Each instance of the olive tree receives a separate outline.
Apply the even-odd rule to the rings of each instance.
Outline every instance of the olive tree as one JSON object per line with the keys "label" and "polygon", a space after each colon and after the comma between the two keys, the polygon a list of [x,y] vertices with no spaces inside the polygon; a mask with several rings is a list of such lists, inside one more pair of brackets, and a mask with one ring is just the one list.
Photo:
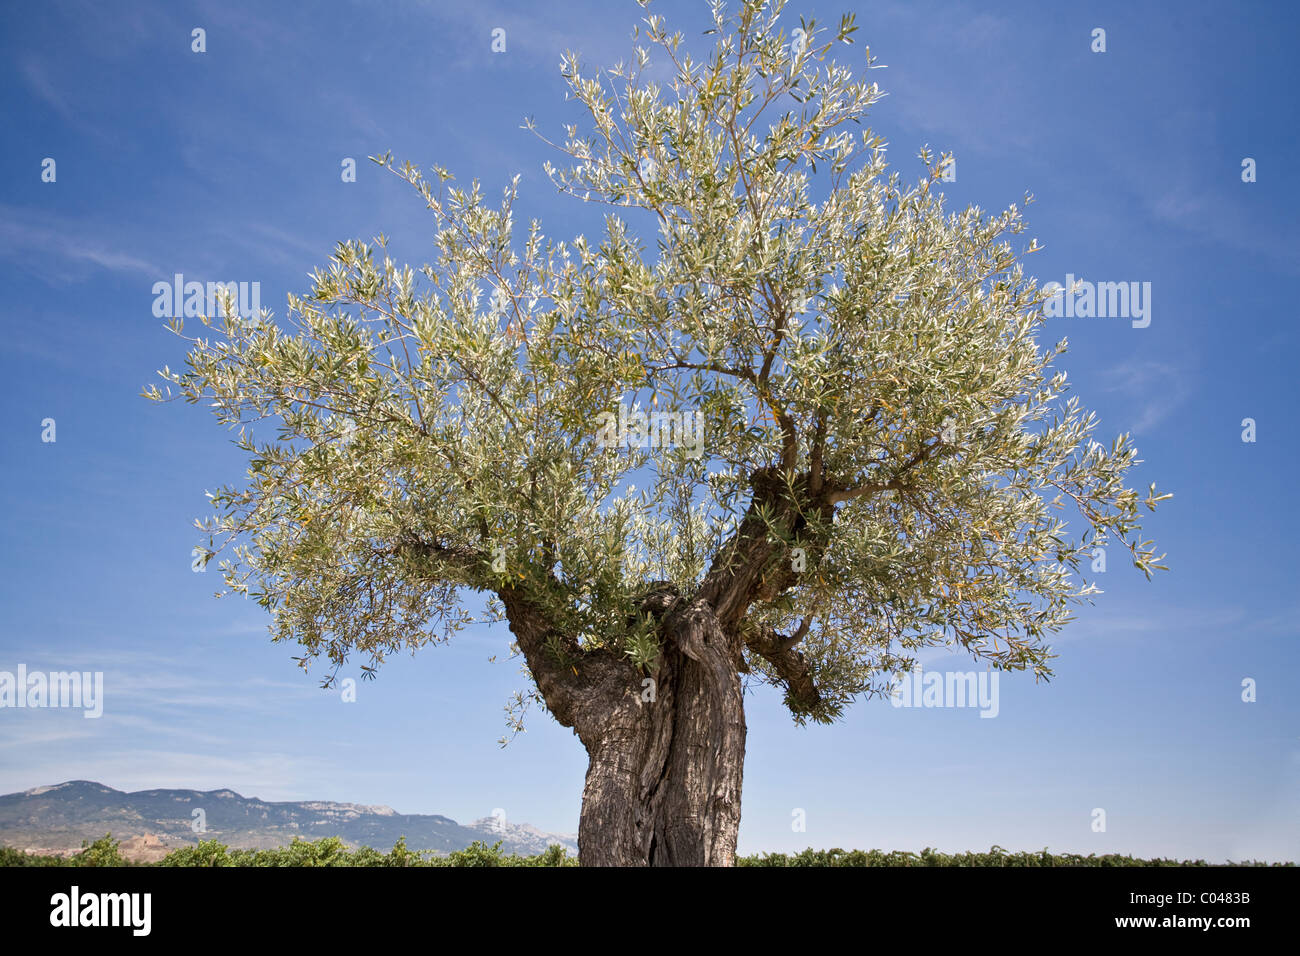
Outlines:
{"label": "olive tree", "polygon": [[[495,203],[438,167],[426,173],[385,155],[374,159],[414,188],[436,223],[435,253],[417,269],[392,260],[386,239],[342,242],[283,320],[214,316],[157,398],[209,403],[248,457],[247,481],[213,493],[206,554],[221,554],[226,592],[250,596],[271,612],[273,639],[302,645],[301,665],[323,656],[334,669],[356,654],[369,674],[392,653],[443,641],[472,621],[506,621],[532,681],[508,709],[513,723],[534,700],[579,737],[589,756],[578,837],[583,864],[731,864],[740,820],[747,685],[774,684],[795,721],[833,722],[852,699],[886,694],[923,648],[959,648],[992,667],[1050,676],[1050,639],[1097,590],[1086,565],[1096,546],[1121,543],[1148,577],[1159,559],[1140,536],[1139,509],[1165,498],[1125,486],[1136,453],[1126,434],[1104,446],[1054,363],[1066,345],[1039,348],[1046,294],[1024,273],[1021,212],[946,211],[940,185],[947,158],[920,151],[926,171],[914,182],[887,170],[885,140],[861,122],[879,96],[869,51],[858,74],[832,57],[852,42],[855,24],[780,26],[781,2],[746,0],[733,15],[713,7],[713,53],[697,61],[654,14],[643,21],[632,61],[590,76],[567,54],[561,69],[586,118],[552,141],[558,163],[545,169],[561,193],[605,206],[598,236],[556,241],[514,221],[518,176]],[[651,51],[672,82],[650,82]]]}

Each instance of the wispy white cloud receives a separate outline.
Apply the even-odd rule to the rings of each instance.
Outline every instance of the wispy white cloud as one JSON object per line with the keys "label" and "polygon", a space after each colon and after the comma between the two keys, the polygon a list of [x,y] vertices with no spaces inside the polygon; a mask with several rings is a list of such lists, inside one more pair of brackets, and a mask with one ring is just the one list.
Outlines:
{"label": "wispy white cloud", "polygon": [[[939,151],[958,145],[995,156],[1014,151],[1021,154],[1033,145],[1036,130],[1014,111],[989,109],[989,103],[1011,102],[1013,93],[1034,88],[1029,73],[1030,67],[1019,58],[1004,56],[1003,51],[1014,42],[1012,19],[984,12],[971,17],[969,10],[950,4],[940,9],[896,2],[873,6],[872,16],[908,38],[913,47],[911,62],[951,63],[962,59],[970,69],[921,70],[904,63],[891,63],[890,47],[866,37],[882,71],[874,77],[906,123],[938,139],[932,146]],[[970,83],[966,77],[978,67],[979,83]]]}
{"label": "wispy white cloud", "polygon": [[20,74],[29,91],[66,121],[79,124],[83,119],[69,104],[66,97],[53,83],[44,65],[38,59],[28,56],[18,64]]}
{"label": "wispy white cloud", "polygon": [[1188,368],[1168,362],[1133,359],[1112,367],[1102,373],[1102,390],[1124,396],[1132,410],[1130,421],[1125,423],[1134,433],[1148,432],[1164,421],[1193,394],[1193,376]]}
{"label": "wispy white cloud", "polygon": [[0,205],[0,257],[53,282],[81,281],[96,269],[117,273],[144,275],[156,280],[167,274],[158,264],[134,252],[114,247],[107,235],[100,237],[88,234],[86,222],[75,223],[51,216],[48,211]]}
{"label": "wispy white cloud", "polygon": [[[477,51],[490,51],[493,30],[499,27],[506,30],[507,55],[519,56],[530,62],[548,66],[558,72],[560,56],[567,49],[580,54],[583,61],[593,66],[612,66],[615,61],[630,59],[632,51],[632,20],[625,18],[587,18],[579,16],[556,17],[549,8],[523,6],[507,10],[499,10],[480,4],[445,4],[423,0],[412,0],[410,6],[423,12],[445,29],[456,29],[481,39],[481,45],[476,48],[469,44],[463,46],[462,63],[481,58]],[[701,9],[700,16],[707,16],[707,10]],[[678,28],[685,30],[686,26],[677,23]]]}
{"label": "wispy white cloud", "polygon": [[[11,668],[21,661],[30,671],[103,670],[104,677],[105,714],[100,720],[106,726],[133,728],[166,734],[178,731],[177,714],[193,717],[203,713],[221,716],[233,713],[272,712],[319,698],[320,690],[315,681],[287,682],[252,676],[232,679],[227,675],[209,675],[202,665],[207,652],[199,648],[189,657],[117,648],[84,647],[53,652],[39,649],[7,649],[0,667]],[[144,714],[157,714],[161,711],[165,719],[154,720]]]}

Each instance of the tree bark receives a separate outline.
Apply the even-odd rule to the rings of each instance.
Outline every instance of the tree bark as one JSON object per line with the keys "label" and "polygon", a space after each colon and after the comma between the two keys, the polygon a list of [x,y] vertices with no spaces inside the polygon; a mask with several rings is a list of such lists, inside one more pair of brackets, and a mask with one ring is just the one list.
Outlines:
{"label": "tree bark", "polygon": [[[509,584],[498,591],[513,631],[551,716],[577,733],[590,756],[579,826],[580,863],[589,866],[729,866],[734,864],[740,816],[745,737],[742,678],[745,649],[765,659],[786,689],[786,703],[795,712],[809,713],[821,700],[809,664],[796,646],[808,630],[807,620],[791,637],[744,625],[747,611],[757,601],[770,601],[799,578],[789,562],[789,540],[807,549],[808,565],[819,559],[833,511],[828,486],[811,495],[807,474],[788,482],[771,468],[753,474],[754,500],[732,539],[719,551],[699,588],[686,597],[662,581],[644,595],[639,609],[655,621],[661,650],[650,674],[611,648],[585,648],[547,615],[527,590]],[[779,540],[770,536],[759,508],[767,508],[787,531]],[[555,580],[547,579],[559,598],[564,593]]]}
{"label": "tree bark", "polygon": [[739,640],[724,632],[712,607],[706,601],[679,602],[660,622],[663,647],[653,677],[634,672],[641,679],[611,706],[600,725],[576,728],[590,756],[579,828],[580,863],[585,866],[729,866],[734,863],[740,816],[745,736]]}

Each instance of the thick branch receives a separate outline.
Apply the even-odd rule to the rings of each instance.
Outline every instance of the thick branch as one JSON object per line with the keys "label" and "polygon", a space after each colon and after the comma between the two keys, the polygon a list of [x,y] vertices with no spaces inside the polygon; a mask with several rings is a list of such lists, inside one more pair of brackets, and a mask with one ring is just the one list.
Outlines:
{"label": "thick branch", "polygon": [[802,653],[796,650],[796,645],[807,634],[812,618],[805,619],[796,632],[788,637],[784,636],[769,628],[748,635],[746,642],[748,648],[768,661],[786,687],[788,703],[798,711],[811,711],[822,699],[813,679],[811,670]]}
{"label": "thick branch", "polygon": [[511,630],[549,711],[561,725],[573,728],[586,744],[598,739],[610,706],[620,701],[634,684],[635,667],[604,649],[583,650],[574,637],[556,628],[539,605],[521,589],[506,585],[496,592],[504,605]]}
{"label": "thick branch", "polygon": [[[797,580],[801,572],[794,571],[789,552],[793,546],[804,548],[807,568],[816,565],[826,544],[828,526],[833,518],[833,507],[824,494],[815,497],[810,494],[808,475],[800,475],[788,484],[777,469],[762,469],[751,476],[753,496],[748,510],[735,534],[719,551],[705,577],[700,594],[714,606],[724,627],[734,631],[754,603],[771,600]],[[763,511],[791,543],[770,537]],[[813,522],[820,526],[816,531]]]}
{"label": "thick branch", "polygon": [[[488,571],[488,555],[469,548],[451,547],[408,538],[394,545],[393,552],[408,559],[416,572],[427,577],[495,593],[502,602],[509,625],[549,712],[564,726],[574,728],[583,739],[598,736],[606,708],[633,684],[634,667],[605,650],[582,649],[575,636],[559,626],[528,587],[499,584]],[[546,570],[540,575],[554,591],[554,598],[562,600],[562,585]]]}

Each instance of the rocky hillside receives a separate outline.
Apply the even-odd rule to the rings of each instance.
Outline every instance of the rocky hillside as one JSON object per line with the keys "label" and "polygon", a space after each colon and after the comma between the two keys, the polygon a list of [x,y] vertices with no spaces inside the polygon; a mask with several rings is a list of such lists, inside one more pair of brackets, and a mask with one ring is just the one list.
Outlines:
{"label": "rocky hillside", "polygon": [[[465,826],[439,815],[401,814],[388,807],[318,801],[268,802],[243,796],[231,790],[202,791],[165,789],[124,792],[90,781],[75,781],[0,796],[0,845],[54,854],[79,849],[83,840],[94,840],[109,832],[124,842],[122,852],[135,858],[150,861],[177,847],[194,844],[200,839],[215,839],[233,848],[268,848],[287,844],[297,837],[308,839],[336,836],[348,844],[386,850],[404,835],[409,849],[447,852],[464,848],[477,839],[491,844],[500,840],[505,853],[534,854],[557,842],[576,854],[575,837],[547,834],[530,826],[486,818]],[[195,832],[195,822],[202,821],[204,832]]]}

